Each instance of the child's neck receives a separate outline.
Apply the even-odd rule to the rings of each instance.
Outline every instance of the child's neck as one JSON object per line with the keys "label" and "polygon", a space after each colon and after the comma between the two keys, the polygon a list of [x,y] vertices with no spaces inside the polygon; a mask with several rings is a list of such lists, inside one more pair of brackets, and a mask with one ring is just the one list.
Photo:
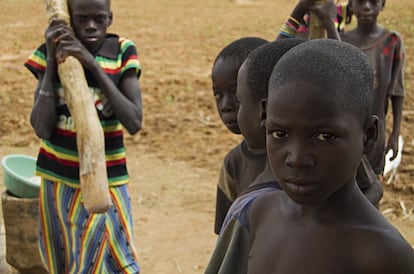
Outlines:
{"label": "child's neck", "polygon": [[378,25],[376,21],[374,23],[368,24],[358,23],[356,29],[356,31],[360,37],[370,38],[378,36],[378,35],[382,30],[382,28]]}
{"label": "child's neck", "polygon": [[[306,222],[314,220],[318,220],[320,222],[342,222],[340,219],[350,215],[355,204],[360,202],[366,199],[357,186],[355,178],[347,183],[335,193],[325,200],[317,204],[298,204],[288,199],[290,205],[292,216],[301,222]],[[340,213],[342,217],[338,219]]]}
{"label": "child's neck", "polygon": [[253,148],[250,146],[249,145],[246,140],[244,140],[245,146],[246,150],[247,148],[248,153],[250,153],[257,156],[257,155],[261,155],[266,154],[266,146],[265,142],[261,145],[257,145],[257,146]]}
{"label": "child's neck", "polygon": [[266,158],[266,162],[264,170],[259,174],[252,184],[252,185],[256,185],[258,184],[272,182],[276,181],[275,175],[274,177],[268,158],[267,160]]}
{"label": "child's neck", "polygon": [[370,46],[375,40],[381,36],[383,32],[383,28],[378,24],[376,22],[372,22],[374,23],[368,24],[358,23],[357,27],[350,31],[344,34],[344,41],[348,42],[360,48],[364,48]]}

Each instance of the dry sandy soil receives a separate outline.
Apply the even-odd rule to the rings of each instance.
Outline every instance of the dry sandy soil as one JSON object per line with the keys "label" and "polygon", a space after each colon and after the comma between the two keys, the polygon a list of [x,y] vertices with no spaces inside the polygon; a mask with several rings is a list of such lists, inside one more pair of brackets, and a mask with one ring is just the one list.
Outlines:
{"label": "dry sandy soil", "polygon": [[[128,162],[132,178],[131,189],[133,198],[136,243],[138,250],[143,273],[202,273],[216,240],[213,229],[216,178],[221,159],[230,148],[239,141],[239,137],[231,135],[220,122],[215,109],[211,88],[210,72],[213,59],[221,48],[232,40],[244,36],[258,36],[271,40],[276,36],[279,27],[294,5],[295,0],[281,0],[241,1],[219,0],[200,1],[188,0],[147,0],[135,1],[120,0],[113,1],[114,23],[110,30],[134,40],[138,47],[143,68],[141,81],[144,105],[144,128],[138,135],[127,138]],[[44,1],[1,0],[0,31],[3,37],[0,43],[1,52],[0,61],[0,157],[12,153],[22,153],[35,156],[38,141],[28,122],[36,82],[22,65],[30,52],[42,42],[46,22]],[[401,231],[413,245],[414,241],[413,192],[414,156],[413,141],[414,125],[412,53],[414,42],[412,36],[413,0],[390,0],[380,19],[381,23],[402,33],[407,50],[406,81],[407,93],[402,131],[405,142],[402,162],[397,177],[391,185],[384,185],[385,193],[380,209]]]}

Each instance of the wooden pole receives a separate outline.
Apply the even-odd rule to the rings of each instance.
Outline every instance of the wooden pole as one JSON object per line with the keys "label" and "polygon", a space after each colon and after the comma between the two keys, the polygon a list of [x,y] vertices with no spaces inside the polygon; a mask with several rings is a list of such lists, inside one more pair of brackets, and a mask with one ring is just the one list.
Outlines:
{"label": "wooden pole", "polygon": [[[112,204],[109,189],[106,166],[104,136],[103,130],[87,83],[82,65],[76,58],[69,56],[64,62],[58,65],[58,72],[65,94],[65,99],[74,122],[76,133],[76,138],[79,157],[80,173],[80,185],[83,202],[86,210],[91,213],[101,213],[107,211]],[[69,22],[69,15],[66,0],[46,0],[48,21],[50,22],[54,19],[60,19]]]}
{"label": "wooden pole", "polygon": [[[324,27],[320,21],[315,13],[311,11],[310,14],[309,36],[309,39],[326,38],[326,31]],[[315,5],[322,5],[326,4],[329,0],[318,0],[320,1],[315,1]]]}

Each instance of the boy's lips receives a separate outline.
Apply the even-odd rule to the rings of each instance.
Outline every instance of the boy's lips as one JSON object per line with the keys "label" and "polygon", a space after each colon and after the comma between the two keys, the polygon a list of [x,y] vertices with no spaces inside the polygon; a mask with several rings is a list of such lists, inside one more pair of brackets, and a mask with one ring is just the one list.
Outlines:
{"label": "boy's lips", "polygon": [[227,114],[222,114],[221,117],[224,124],[228,127],[232,127],[238,125],[237,119],[237,115],[236,115],[232,113],[225,113]]}
{"label": "boy's lips", "polygon": [[225,122],[226,126],[233,126],[237,125],[237,121],[227,121]]}
{"label": "boy's lips", "polygon": [[359,18],[359,20],[364,21],[372,21],[374,18],[374,16],[369,14],[363,14],[365,15],[360,15]]}
{"label": "boy's lips", "polygon": [[310,180],[306,179],[294,178],[288,178],[285,182],[286,187],[287,187],[289,192],[303,195],[304,194],[310,193],[312,192],[319,187],[319,184]]}
{"label": "boy's lips", "polygon": [[94,42],[98,41],[99,38],[97,37],[87,37],[86,36],[85,41],[90,42]]}

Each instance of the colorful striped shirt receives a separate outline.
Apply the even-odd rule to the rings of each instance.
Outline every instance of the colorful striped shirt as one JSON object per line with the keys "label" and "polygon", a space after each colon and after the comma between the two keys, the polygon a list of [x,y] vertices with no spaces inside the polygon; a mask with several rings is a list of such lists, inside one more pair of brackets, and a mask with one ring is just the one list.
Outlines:
{"label": "colorful striped shirt", "polygon": [[[56,182],[61,182],[73,187],[79,187],[80,183],[79,174],[79,160],[76,142],[76,130],[70,113],[64,99],[64,93],[59,79],[56,79],[55,86],[58,96],[57,106],[58,116],[58,121],[54,132],[52,136],[49,140],[42,140],[37,161],[36,173],[45,179]],[[99,87],[98,83],[91,72],[85,69],[85,75],[104,132],[105,152],[108,177],[108,181],[111,186],[126,184],[129,180],[126,164],[126,156],[123,138],[123,132],[122,125],[112,111],[107,111],[104,107],[108,102],[107,98]],[[141,69],[136,48],[133,42],[127,39],[116,36],[108,33],[102,46],[96,54],[95,59],[115,85],[119,87],[123,74],[130,69],[134,69],[139,77]],[[46,65],[46,45],[44,44],[33,52],[24,65],[37,77],[45,71]]]}

